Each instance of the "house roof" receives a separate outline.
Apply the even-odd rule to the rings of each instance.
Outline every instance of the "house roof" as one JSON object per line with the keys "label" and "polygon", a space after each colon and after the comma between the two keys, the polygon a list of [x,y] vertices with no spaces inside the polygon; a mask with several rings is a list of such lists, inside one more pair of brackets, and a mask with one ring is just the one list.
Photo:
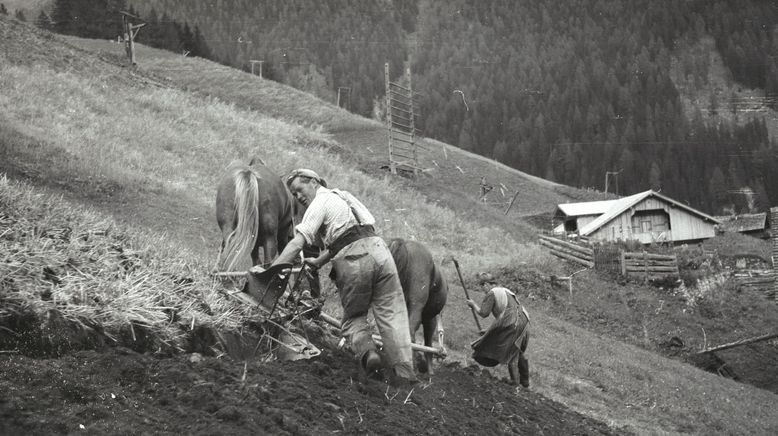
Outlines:
{"label": "house roof", "polygon": [[721,216],[715,217],[721,221],[721,229],[726,232],[741,232],[759,230],[763,230],[766,228],[767,220],[767,213],[757,213],[755,214],[745,214],[729,216]]}
{"label": "house roof", "polygon": [[[659,198],[704,219],[718,224],[720,221],[713,217],[703,213],[684,204],[651,190],[614,200],[579,203],[558,204],[558,208],[568,216],[575,216],[601,214],[596,219],[579,229],[580,236],[587,236],[606,224],[634,205],[651,196]],[[566,213],[568,209],[573,215]]]}
{"label": "house roof", "polygon": [[607,200],[586,202],[574,203],[566,203],[557,205],[559,210],[569,217],[574,217],[592,215],[599,215],[608,211],[613,205],[613,203],[619,201],[618,199],[616,200]]}

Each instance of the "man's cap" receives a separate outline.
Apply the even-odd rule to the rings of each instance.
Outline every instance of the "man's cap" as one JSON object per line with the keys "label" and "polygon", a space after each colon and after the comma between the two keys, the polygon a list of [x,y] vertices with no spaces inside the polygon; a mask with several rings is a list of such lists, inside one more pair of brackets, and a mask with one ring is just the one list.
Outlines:
{"label": "man's cap", "polygon": [[298,177],[306,177],[310,179],[316,180],[322,187],[327,187],[326,181],[322,178],[315,172],[313,170],[301,168],[293,170],[287,177],[286,182],[286,186],[290,187],[293,180]]}

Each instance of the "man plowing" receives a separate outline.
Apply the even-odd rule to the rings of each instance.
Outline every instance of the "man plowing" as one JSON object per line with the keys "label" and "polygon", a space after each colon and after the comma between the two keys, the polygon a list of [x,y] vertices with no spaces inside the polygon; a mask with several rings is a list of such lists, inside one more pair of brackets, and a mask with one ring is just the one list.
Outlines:
{"label": "man plowing", "polygon": [[[301,222],[295,226],[295,235],[273,264],[290,263],[299,253],[306,244],[326,247],[319,257],[306,259],[306,263],[317,268],[331,261],[332,265],[330,276],[338,290],[343,308],[342,332],[365,374],[370,375],[385,365],[394,370],[394,384],[414,383],[418,381],[413,370],[411,343],[406,305],[396,267],[384,240],[375,234],[375,219],[365,206],[348,192],[327,188],[326,182],[313,171],[305,168],[292,171],[285,181],[295,199],[307,207]],[[381,336],[387,361],[382,363],[367,320],[368,309],[371,309]]]}

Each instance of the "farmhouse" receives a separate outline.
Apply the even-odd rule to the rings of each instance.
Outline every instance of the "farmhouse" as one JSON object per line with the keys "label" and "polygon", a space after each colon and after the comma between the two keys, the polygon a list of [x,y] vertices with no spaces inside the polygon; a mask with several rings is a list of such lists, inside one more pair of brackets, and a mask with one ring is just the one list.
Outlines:
{"label": "farmhouse", "polygon": [[605,241],[636,240],[645,244],[656,242],[694,242],[713,237],[719,220],[652,190],[614,200],[559,204],[556,210],[554,219],[562,222],[554,232],[575,232],[582,236]]}
{"label": "farmhouse", "polygon": [[715,217],[722,223],[717,228],[723,232],[736,232],[760,238],[769,238],[769,221],[766,213],[756,213],[754,214],[745,214],[725,216],[719,216]]}

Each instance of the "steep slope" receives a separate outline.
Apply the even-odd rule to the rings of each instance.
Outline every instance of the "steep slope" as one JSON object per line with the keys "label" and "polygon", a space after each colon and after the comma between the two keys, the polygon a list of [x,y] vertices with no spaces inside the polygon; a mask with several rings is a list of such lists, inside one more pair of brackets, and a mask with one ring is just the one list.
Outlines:
{"label": "steep slope", "polygon": [[[250,108],[277,118],[320,128],[332,138],[333,142],[324,145],[367,174],[379,176],[387,174],[388,155],[386,131],[381,123],[351,115],[344,111],[292,88],[201,59],[186,58],[178,54],[139,45],[137,52],[141,71],[178,87],[234,103],[241,107]],[[422,140],[419,152],[419,164],[425,170],[422,175],[410,180],[394,179],[404,186],[411,187],[435,203],[456,211],[466,210],[478,220],[507,229],[520,240],[525,241],[534,238],[534,229],[516,218],[546,215],[550,226],[550,215],[558,203],[613,198],[613,196],[594,191],[576,189],[538,178],[482,157],[433,140]],[[98,51],[118,64],[125,63],[123,47],[112,42],[69,38],[76,45]],[[479,204],[481,177],[495,187],[483,204]],[[504,212],[517,192],[517,196],[506,217]]]}
{"label": "steep slope", "polygon": [[[251,93],[266,84],[241,80],[247,75],[236,72],[234,82],[208,82],[212,73],[225,80],[221,67],[207,62],[187,64],[185,69],[168,64],[168,77],[125,68],[114,54],[94,55],[54,37],[0,18],[2,84],[5,91],[0,97],[4,108],[0,165],[34,181],[40,187],[64,193],[66,198],[93,206],[131,226],[165,233],[171,245],[190,248],[200,257],[190,267],[206,272],[218,238],[210,216],[212,182],[229,159],[258,152],[282,170],[313,162],[342,186],[359,191],[383,219],[388,234],[416,237],[430,245],[438,260],[453,253],[462,263],[469,278],[476,270],[521,265],[541,269],[545,274],[566,272],[538,248],[516,242],[521,235],[508,220],[504,234],[485,225],[479,214],[502,215],[502,207],[491,212],[473,200],[460,202],[455,213],[434,204],[436,198],[406,188],[417,182],[391,177],[371,177],[376,167],[365,164],[364,171],[347,146],[333,140],[344,130],[333,126],[315,130],[303,126],[331,123],[352,126],[366,122],[327,111],[326,104],[274,84],[261,98]],[[545,314],[537,297],[564,304],[559,293],[538,293],[533,283],[517,287],[534,313],[533,360],[536,391],[601,420],[638,431],[729,433],[750,429],[754,433],[765,433],[772,425],[774,395],[729,381],[597,334]],[[475,334],[461,294],[455,289],[445,316],[451,344],[463,352]],[[110,411],[96,407],[99,399],[82,386],[63,383],[60,390],[68,400],[88,407],[73,409],[77,416],[93,416],[98,429],[107,424],[98,421]],[[244,110],[241,94],[254,95],[254,104],[269,106],[276,116],[306,124],[299,126],[262,115],[264,110]],[[189,384],[207,387],[224,385],[225,381],[204,373],[180,380],[203,378]],[[191,94],[169,84],[181,79],[181,87],[194,88],[191,77],[210,87]],[[18,396],[6,410],[15,416],[32,400]],[[447,181],[453,193],[468,191],[467,183],[452,178]],[[239,411],[225,410],[215,418],[234,419],[249,414]],[[591,273],[587,287],[613,287]],[[349,368],[337,359],[323,361],[324,368]],[[604,294],[599,300],[604,315],[614,299]],[[78,368],[83,359],[72,359],[63,374]],[[198,400],[183,395],[179,402],[189,408]],[[731,399],[732,403],[711,404],[710,397]],[[450,265],[443,265],[450,281],[457,280]],[[271,387],[268,395],[282,394],[282,387]],[[268,411],[284,424],[286,414]],[[576,298],[594,298],[576,288]],[[214,88],[237,98],[227,98],[209,89]],[[8,376],[26,381],[26,372]],[[576,300],[571,299],[565,310],[575,310]],[[525,418],[534,412],[528,409],[516,414]],[[242,376],[240,367],[224,370]],[[502,406],[522,408],[506,399]],[[323,416],[331,416],[329,409],[315,410]],[[526,210],[534,211],[538,204],[526,203]],[[239,398],[227,388],[223,396]],[[358,397],[368,402],[385,397]],[[453,166],[448,174],[463,174]],[[473,405],[472,412],[482,414],[483,410]],[[57,360],[45,363],[57,369]],[[129,367],[128,378],[138,373]],[[303,396],[297,389],[288,396]],[[306,103],[295,107],[298,97]],[[317,116],[326,121],[310,123]],[[471,167],[460,166],[467,175]],[[427,179],[419,178],[422,189]]]}

